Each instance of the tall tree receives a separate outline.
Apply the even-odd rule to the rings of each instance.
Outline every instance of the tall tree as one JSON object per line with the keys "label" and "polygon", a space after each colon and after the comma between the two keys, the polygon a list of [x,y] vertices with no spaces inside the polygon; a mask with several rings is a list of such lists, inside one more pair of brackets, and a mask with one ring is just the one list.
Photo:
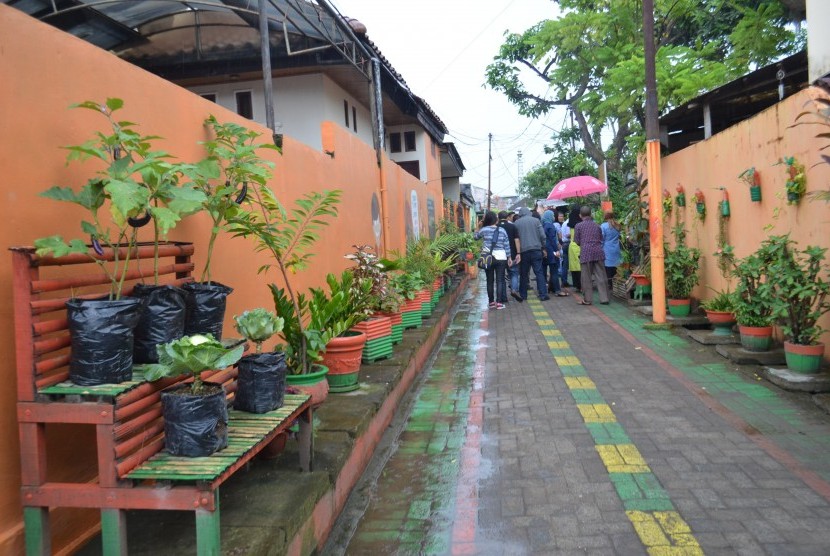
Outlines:
{"label": "tall tree", "polygon": [[[521,34],[507,34],[498,54],[486,70],[486,84],[505,94],[524,116],[536,117],[558,106],[566,107],[573,115],[584,150],[598,167],[607,160],[609,172],[624,171],[623,163],[631,146],[639,147],[642,143],[644,92],[642,18],[641,0],[557,0],[564,14],[559,19],[542,21]],[[794,52],[803,47],[804,37],[788,25],[793,13],[784,7],[781,0],[655,0],[655,15],[658,50],[656,63],[659,109],[675,106],[742,74],[753,66],[763,65],[782,55]],[[603,144],[603,135],[610,138],[609,144]]]}

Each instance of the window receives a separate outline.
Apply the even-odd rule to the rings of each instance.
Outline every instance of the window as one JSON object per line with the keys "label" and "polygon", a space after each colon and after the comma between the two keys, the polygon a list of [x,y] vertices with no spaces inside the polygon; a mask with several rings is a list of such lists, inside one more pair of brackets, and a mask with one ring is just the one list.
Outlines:
{"label": "window", "polygon": [[356,109],[353,105],[352,110],[352,118],[353,128],[354,132],[357,132],[357,120]]}
{"label": "window", "polygon": [[236,107],[236,111],[239,115],[248,119],[253,119],[252,95],[251,91],[235,91]]}
{"label": "window", "polygon": [[401,133],[391,133],[389,138],[390,148],[391,153],[399,153],[402,151],[401,146],[402,148],[401,141]]}
{"label": "window", "polygon": [[412,175],[420,180],[420,166],[418,161],[401,161],[403,162],[398,162],[399,166]]}
{"label": "window", "polygon": [[348,101],[344,99],[343,103],[344,109],[344,115],[345,127],[348,128],[349,126],[349,110]]}
{"label": "window", "polygon": [[415,132],[413,131],[404,132],[405,151],[408,152],[416,151],[416,147]]}
{"label": "window", "polygon": [[200,96],[205,99],[215,103],[217,102],[217,94],[215,93],[204,93],[200,94]]}

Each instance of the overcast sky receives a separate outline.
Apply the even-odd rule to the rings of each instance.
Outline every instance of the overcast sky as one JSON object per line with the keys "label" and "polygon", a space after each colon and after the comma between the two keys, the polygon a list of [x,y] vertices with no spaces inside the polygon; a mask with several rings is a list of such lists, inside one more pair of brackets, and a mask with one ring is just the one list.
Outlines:
{"label": "overcast sky", "polygon": [[[476,0],[422,0],[418,2],[399,0],[330,0],[343,15],[357,19],[367,26],[367,34],[415,93],[426,101],[449,129],[448,141],[454,142],[467,169],[461,181],[486,189],[488,173],[488,133],[492,133],[492,192],[497,195],[513,195],[518,181],[518,151],[523,152],[523,175],[546,159],[543,148],[553,132],[563,126],[564,111],[553,112],[535,121],[522,117],[501,93],[483,87],[486,67],[498,52],[505,31],[520,33],[539,21],[557,17],[557,7],[551,0],[507,0],[495,2]],[[545,93],[545,85],[539,80],[538,92]]]}

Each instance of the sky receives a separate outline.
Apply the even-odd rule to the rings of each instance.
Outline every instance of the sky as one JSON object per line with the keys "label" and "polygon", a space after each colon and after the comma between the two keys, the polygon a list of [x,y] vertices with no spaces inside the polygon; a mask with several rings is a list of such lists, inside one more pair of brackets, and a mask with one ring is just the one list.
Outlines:
{"label": "sky", "polygon": [[[502,93],[483,87],[486,67],[498,53],[506,31],[521,33],[539,21],[557,17],[557,5],[550,0],[504,0],[496,2],[483,2],[479,0],[422,0],[418,2],[399,0],[329,0],[343,15],[357,19],[367,27],[367,34],[416,95],[421,96],[450,130],[445,141],[454,143],[466,169],[461,181],[486,189],[488,180],[488,133],[492,133],[491,190],[495,196],[514,195],[519,177],[518,151],[522,152],[522,176],[547,159],[542,149],[553,133],[563,126],[565,110],[554,111],[534,121],[520,116],[516,107],[508,102]],[[540,78],[527,77],[539,82],[533,89],[543,95],[547,89]]]}

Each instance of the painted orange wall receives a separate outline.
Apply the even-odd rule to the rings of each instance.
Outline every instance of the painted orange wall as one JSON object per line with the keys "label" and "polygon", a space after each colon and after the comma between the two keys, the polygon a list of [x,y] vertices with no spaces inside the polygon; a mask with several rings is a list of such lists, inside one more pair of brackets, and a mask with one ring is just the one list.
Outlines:
{"label": "painted orange wall", "polygon": [[[67,108],[71,103],[117,97],[126,101],[120,117],[140,123],[140,132],[165,137],[156,144],[183,160],[199,160],[205,154],[197,142],[208,138],[201,122],[212,112],[221,121],[236,121],[270,137],[269,131],[86,43],[34,20],[16,10],[0,4],[0,75],[5,76],[0,92],[0,121],[4,122],[0,138],[1,191],[4,217],[0,221],[0,256],[7,257],[0,267],[0,350],[7,355],[14,353],[9,246],[30,245],[35,238],[56,234],[80,238],[78,223],[83,215],[82,209],[38,197],[38,193],[54,185],[79,187],[95,169],[94,163],[66,165],[62,145],[79,144],[106,122],[91,111]],[[379,193],[379,173],[373,148],[330,121],[322,125],[324,149],[334,151],[331,157],[285,136],[283,154],[266,155],[277,165],[271,187],[286,206],[306,191],[338,188],[344,191],[337,219],[323,232],[311,267],[296,278],[295,287],[321,286],[327,272],[339,272],[349,264],[343,257],[357,243],[375,244],[371,215],[372,193]],[[7,383],[0,391],[0,554],[22,553],[22,535],[18,433],[15,417],[15,369],[11,356],[0,359],[0,374]],[[221,236],[214,255],[213,278],[236,289],[229,299],[226,327],[230,331],[231,316],[249,308],[273,306],[266,284],[277,279],[277,275],[256,275],[256,270],[266,259],[253,253],[251,242]],[[427,229],[426,195],[433,195],[438,220],[441,212],[440,165],[434,161],[428,164],[429,184],[422,183],[386,159],[385,164],[389,194],[391,248],[404,249],[404,201],[414,189],[418,195],[422,231]],[[53,549],[66,552],[96,528],[97,512],[76,510],[53,511]],[[55,442],[49,463],[50,478],[82,476],[94,459],[92,435],[73,429],[71,434],[80,435],[93,454],[82,453],[77,442],[70,453]],[[195,242],[197,270],[202,267],[209,227],[207,217],[198,215],[185,221],[171,235],[171,239]]]}
{"label": "painted orange wall", "polygon": [[[830,166],[821,162],[819,149],[829,141],[813,137],[821,130],[815,126],[790,127],[799,113],[809,110],[814,111],[821,107],[812,99],[828,97],[820,88],[810,87],[743,122],[694,145],[661,159],[662,184],[674,197],[676,184],[682,184],[686,190],[687,206],[679,212],[683,215],[689,246],[698,246],[702,250],[700,284],[692,294],[699,299],[711,298],[714,294],[710,288],[721,290],[728,286],[728,280],[721,276],[714,253],[717,248],[719,205],[723,193],[716,188],[725,187],[729,195],[731,214],[727,224],[727,241],[734,246],[736,257],[744,257],[754,252],[769,235],[789,234],[802,250],[808,245],[830,247],[830,206],[827,202],[803,200],[797,205],[787,205],[784,190],[786,178],[785,166],[775,164],[784,157],[793,156],[807,168],[807,192],[830,189]],[[751,202],[748,186],[737,177],[746,169],[753,166],[760,173],[762,188],[762,203]],[[707,211],[705,221],[701,223],[696,215],[693,194],[697,187],[704,193]],[[664,226],[665,237],[670,240],[678,209],[675,205],[673,214]],[[826,328],[830,328],[830,314],[819,322]],[[824,343],[830,345],[830,332],[822,336]]]}

